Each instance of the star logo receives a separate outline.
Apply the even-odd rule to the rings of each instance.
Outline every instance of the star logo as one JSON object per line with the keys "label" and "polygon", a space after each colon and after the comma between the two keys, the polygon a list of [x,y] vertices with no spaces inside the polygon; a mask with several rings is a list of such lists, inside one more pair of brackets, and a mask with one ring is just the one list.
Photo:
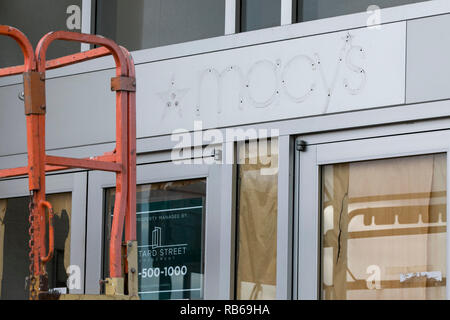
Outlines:
{"label": "star logo", "polygon": [[168,112],[172,110],[176,110],[180,117],[182,117],[182,106],[181,101],[186,95],[189,91],[187,88],[183,89],[179,89],[176,85],[175,76],[172,76],[167,91],[162,92],[158,93],[158,95],[164,104],[165,106],[163,117],[164,118]]}

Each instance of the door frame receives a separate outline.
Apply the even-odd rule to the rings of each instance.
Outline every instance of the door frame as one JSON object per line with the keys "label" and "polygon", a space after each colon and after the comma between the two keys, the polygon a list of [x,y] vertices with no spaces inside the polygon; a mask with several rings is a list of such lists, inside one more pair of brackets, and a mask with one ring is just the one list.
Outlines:
{"label": "door frame", "polygon": [[[298,299],[305,300],[315,300],[320,298],[320,212],[320,167],[324,165],[340,163],[413,156],[438,153],[447,153],[447,168],[450,168],[450,130],[437,131],[365,138],[353,140],[355,135],[353,131],[350,135],[353,139],[335,142],[336,138],[333,133],[321,134],[319,139],[315,135],[298,137],[296,142],[297,146],[302,141],[307,143],[306,148],[302,152],[298,147],[295,153],[295,165],[296,169],[295,182],[294,210],[295,214],[295,230],[296,248],[294,254],[296,280],[294,284],[294,288]],[[446,273],[450,275],[450,237],[447,236],[446,258],[447,262]],[[450,284],[446,288],[447,299],[450,299]],[[447,186],[450,185],[450,177],[447,173]],[[449,192],[447,192],[447,203],[450,203]],[[450,234],[449,223],[447,223],[447,234]],[[447,218],[450,213],[449,206],[447,206]],[[308,140],[315,141],[308,145]]]}
{"label": "door frame", "polygon": [[[71,192],[72,196],[71,221],[70,228],[71,232],[70,237],[70,266],[78,266],[81,274],[81,289],[72,289],[69,293],[78,294],[83,294],[85,286],[85,246],[86,234],[85,230],[86,218],[86,202],[87,172],[77,172],[73,173],[55,174],[46,176],[46,194],[53,194]],[[14,178],[16,179],[0,180],[0,199],[5,199],[21,197],[28,197],[30,193],[28,187],[28,178]],[[76,230],[76,232],[71,231]]]}
{"label": "door frame", "polygon": [[[155,183],[206,178],[206,210],[204,221],[204,299],[219,299],[229,283],[229,276],[223,275],[224,267],[223,260],[227,253],[220,249],[227,229],[221,216],[222,211],[221,204],[221,170],[220,165],[214,164],[210,165],[204,164],[175,164],[171,162],[160,162],[156,163],[137,165],[137,185]],[[106,172],[93,171],[89,173],[88,194],[87,242],[86,253],[86,275],[86,294],[100,294],[99,282],[103,274],[104,236],[103,232],[104,228],[105,189],[115,187],[115,174]]]}

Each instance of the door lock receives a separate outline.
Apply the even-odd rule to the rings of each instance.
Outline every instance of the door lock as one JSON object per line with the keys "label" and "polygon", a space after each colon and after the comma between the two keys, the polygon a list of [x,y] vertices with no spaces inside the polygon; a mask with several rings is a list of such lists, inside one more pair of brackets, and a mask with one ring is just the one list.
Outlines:
{"label": "door lock", "polygon": [[296,150],[302,152],[306,152],[307,146],[307,145],[306,141],[302,140],[297,140],[296,143]]}

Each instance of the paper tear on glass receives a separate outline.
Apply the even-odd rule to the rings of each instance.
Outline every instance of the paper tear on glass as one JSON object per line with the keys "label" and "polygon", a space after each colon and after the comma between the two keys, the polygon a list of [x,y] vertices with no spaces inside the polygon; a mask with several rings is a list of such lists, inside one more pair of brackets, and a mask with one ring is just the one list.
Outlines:
{"label": "paper tear on glass", "polygon": [[427,279],[434,279],[437,281],[442,281],[442,275],[441,271],[429,271],[425,272],[419,272],[403,274],[400,274],[400,281],[401,283],[406,281],[412,278],[417,277],[427,277]]}

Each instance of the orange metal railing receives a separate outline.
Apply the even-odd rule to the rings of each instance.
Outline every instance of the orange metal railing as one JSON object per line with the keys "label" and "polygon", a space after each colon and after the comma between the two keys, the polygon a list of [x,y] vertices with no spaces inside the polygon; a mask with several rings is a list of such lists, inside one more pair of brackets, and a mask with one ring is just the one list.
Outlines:
{"label": "orange metal railing", "polygon": [[[33,297],[37,293],[47,290],[45,264],[51,259],[53,244],[51,218],[49,225],[49,253],[46,252],[46,207],[51,214],[51,206],[45,199],[45,176],[46,172],[80,168],[116,172],[116,194],[110,243],[110,278],[122,278],[122,234],[125,227],[125,241],[136,241],[136,83],[134,63],[128,51],[111,40],[100,36],[63,31],[51,32],[44,36],[38,44],[35,52],[25,35],[15,28],[0,25],[0,35],[9,36],[16,40],[21,47],[24,57],[24,65],[0,69],[0,77],[23,74],[24,82],[24,98],[27,132],[28,167],[24,167],[0,170],[0,178],[28,175],[31,198],[30,209],[30,257],[33,261],[30,267],[32,281],[30,288]],[[46,155],[45,147],[46,94],[45,89],[46,71],[102,57],[112,55],[116,65],[116,77],[111,80],[111,90],[116,92],[116,146],[114,150],[103,155],[91,158],[79,159]],[[99,48],[47,61],[46,56],[47,49],[55,41],[72,41],[100,46]]]}

